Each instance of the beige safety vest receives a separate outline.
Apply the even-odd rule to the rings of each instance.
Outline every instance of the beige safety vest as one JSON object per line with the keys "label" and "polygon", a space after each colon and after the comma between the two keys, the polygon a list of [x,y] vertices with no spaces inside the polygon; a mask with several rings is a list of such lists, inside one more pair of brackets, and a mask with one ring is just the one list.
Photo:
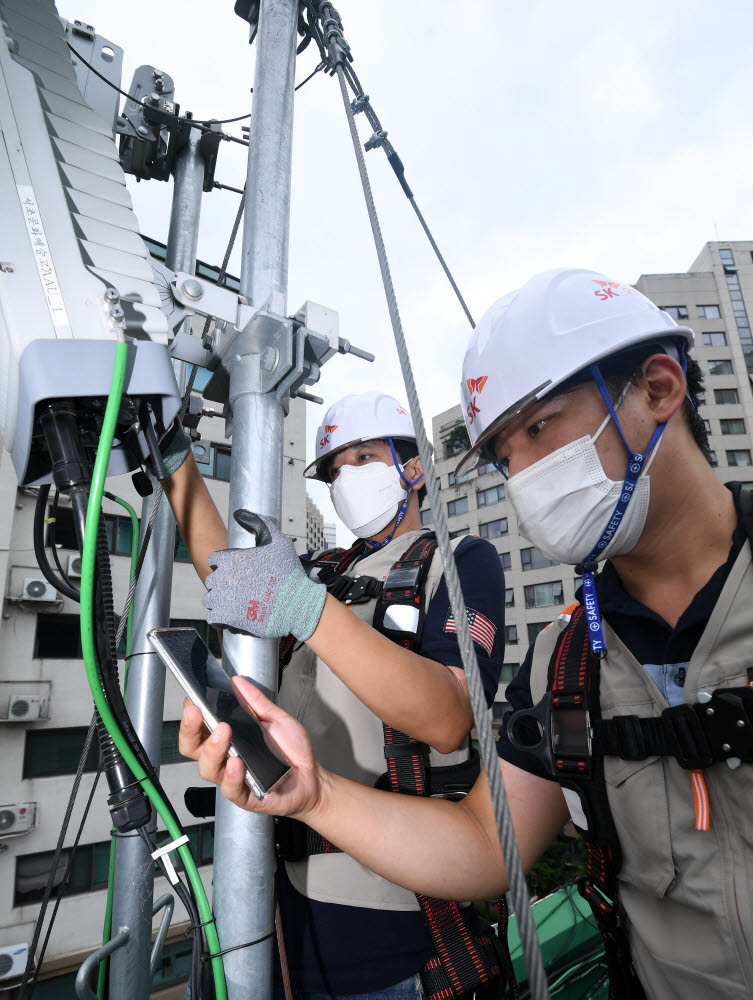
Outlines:
{"label": "beige safety vest", "polygon": [[[671,757],[632,761],[604,757],[608,799],[622,849],[623,863],[619,876],[621,905],[625,913],[634,966],[651,1000],[749,1000],[753,995],[753,763],[732,770],[722,761],[704,771],[710,806],[710,832],[696,831],[694,801],[690,775]],[[684,687],[684,702],[696,703],[700,692],[747,685],[746,668],[753,666],[753,573],[750,544],[746,542],[732,569],[688,667]],[[647,672],[604,621],[607,656],[600,669],[601,713],[605,720],[617,715],[659,716],[668,705]],[[531,677],[532,698],[536,705],[546,691],[549,661],[564,622],[556,622],[536,640]]]}
{"label": "beige safety vest", "polygon": [[[386,769],[382,723],[307,646],[301,646],[283,672],[278,703],[302,723],[310,735],[316,757],[328,770],[372,787]],[[317,855],[286,864],[287,873],[295,888],[310,899],[337,904],[389,910],[419,910],[415,895],[376,875],[345,853]],[[355,576],[369,576],[384,580],[391,567],[426,529],[404,533],[383,548],[360,560],[349,572]],[[424,589],[426,611],[442,577],[440,554],[434,554]],[[468,750],[464,748],[449,754],[440,754],[431,749],[430,760],[434,766],[447,766],[467,760]],[[373,599],[366,603],[352,606],[352,612],[371,625],[376,604]],[[460,538],[453,541],[453,549],[461,542]]]}

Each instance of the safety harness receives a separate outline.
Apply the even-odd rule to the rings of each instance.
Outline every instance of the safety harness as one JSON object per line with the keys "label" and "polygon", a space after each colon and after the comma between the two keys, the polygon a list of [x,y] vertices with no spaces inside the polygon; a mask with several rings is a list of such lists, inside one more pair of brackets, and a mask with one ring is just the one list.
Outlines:
{"label": "safety harness", "polygon": [[[515,712],[508,721],[508,738],[516,748],[535,755],[564,788],[577,794],[586,825],[572,820],[586,847],[586,872],[577,882],[580,894],[590,905],[603,939],[608,968],[610,1000],[644,1000],[645,994],[631,964],[628,941],[618,898],[618,876],[622,863],[620,844],[609,805],[604,772],[604,756],[614,756],[626,760],[643,760],[651,756],[673,756],[681,767],[689,771],[696,802],[696,829],[708,829],[708,808],[702,769],[721,761],[753,763],[753,691],[752,687],[727,688],[699,694],[699,702],[666,708],[657,718],[622,715],[601,719],[599,691],[601,657],[593,653],[588,616],[581,604],[577,604],[557,642],[549,663],[547,692],[536,707]],[[742,490],[737,505],[748,540],[753,547],[753,494]],[[747,670],[749,686],[753,680],[753,667]],[[699,801],[707,806],[699,809]]]}
{"label": "safety harness", "polygon": [[[362,603],[377,598],[372,627],[402,647],[417,652],[420,648],[426,613],[424,587],[438,541],[430,532],[413,541],[382,582],[372,577],[348,575],[348,571],[367,550],[361,540],[348,550],[330,550],[308,563],[309,573],[327,586],[328,592],[344,603]],[[500,936],[491,931],[475,934],[460,904],[416,894],[436,952],[420,972],[425,1000],[450,1000],[497,989],[500,982],[509,984],[510,997],[517,1000],[518,994],[506,941],[507,911],[504,899],[496,900]],[[431,767],[428,746],[383,723],[386,770],[376,782],[376,787],[404,794],[430,796],[458,796],[468,792],[480,773],[479,754],[469,746],[469,761],[446,767]],[[293,861],[312,854],[336,853],[340,850],[306,825],[294,820],[281,820],[277,827],[277,847],[280,858]],[[284,655],[287,663],[295,646],[285,640]]]}

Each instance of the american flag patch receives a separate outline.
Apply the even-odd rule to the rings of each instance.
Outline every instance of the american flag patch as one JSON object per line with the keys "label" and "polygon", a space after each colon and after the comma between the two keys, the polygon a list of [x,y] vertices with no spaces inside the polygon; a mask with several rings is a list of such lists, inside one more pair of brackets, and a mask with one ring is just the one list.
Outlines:
{"label": "american flag patch", "polygon": [[[491,655],[497,629],[491,621],[479,612],[467,607],[466,612],[472,638],[486,650],[487,654]],[[453,614],[449,611],[444,628],[444,632],[453,634],[457,631]]]}

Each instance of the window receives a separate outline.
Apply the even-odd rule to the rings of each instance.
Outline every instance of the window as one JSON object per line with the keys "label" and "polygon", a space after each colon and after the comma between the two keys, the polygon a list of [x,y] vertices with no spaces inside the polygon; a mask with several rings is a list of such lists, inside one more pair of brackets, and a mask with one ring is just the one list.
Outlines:
{"label": "window", "polygon": [[518,644],[518,634],[516,625],[505,626],[505,644],[506,646]]}
{"label": "window", "polygon": [[[49,547],[53,542],[58,549],[65,549],[78,550],[78,545],[72,512],[69,508],[58,507],[54,524],[48,524],[46,543]],[[132,523],[130,518],[107,514],[105,518],[105,525],[109,551],[114,554],[131,556],[132,532]],[[48,518],[52,516],[52,506],[48,510]]]}
{"label": "window", "polygon": [[175,534],[174,561],[187,562],[192,562],[190,553],[176,524]]}
{"label": "window", "polygon": [[197,620],[189,619],[170,619],[170,627],[187,627],[196,629],[202,639],[207,645],[213,655],[219,658],[222,654],[222,646],[220,632],[202,619]]}
{"label": "window", "polygon": [[500,502],[505,499],[505,485],[504,483],[482,490],[477,491],[477,501],[478,507],[489,506]]}
{"label": "window", "polygon": [[709,347],[722,347],[727,346],[726,335],[724,331],[716,331],[714,332],[703,332],[702,337],[703,345]]}
{"label": "window", "polygon": [[722,435],[737,434],[745,434],[745,422],[743,418],[720,419],[721,431]]}
{"label": "window", "polygon": [[519,669],[519,663],[504,663],[501,669],[499,682],[500,686],[504,684],[505,686],[513,680]]}
{"label": "window", "polygon": [[480,524],[479,527],[479,533],[482,538],[493,539],[508,534],[508,518],[502,518],[496,520]]}
{"label": "window", "polygon": [[191,973],[192,945],[191,940],[180,939],[164,945],[160,953],[160,959],[151,983],[152,990],[185,981],[189,978]]}
{"label": "window", "polygon": [[230,476],[230,448],[215,444],[209,441],[202,440],[193,444],[193,450],[197,465],[203,476],[229,482]]}
{"label": "window", "polygon": [[563,586],[561,581],[553,581],[553,582],[529,585],[524,586],[525,604],[526,608],[530,608],[560,605],[564,604],[563,595]]}
{"label": "window", "polygon": [[[90,844],[80,844],[75,853],[65,895],[75,895],[107,887],[110,852],[110,840]],[[42,899],[49,874],[54,851],[20,855],[16,859],[14,907],[36,902]],[[193,855],[198,865],[211,864],[213,844],[213,822],[185,828]],[[62,851],[55,873],[55,890],[62,883],[71,857],[71,849]],[[170,841],[170,835],[163,831],[155,837],[160,847]],[[176,854],[176,867],[180,868],[181,864]],[[58,894],[54,889],[53,897]]]}
{"label": "window", "polygon": [[751,466],[751,452],[747,449],[738,449],[736,450],[726,450],[727,465],[731,466]]}
{"label": "window", "polygon": [[661,306],[662,310],[670,314],[675,320],[688,318],[688,313],[687,306],[683,305],[670,305],[668,306]]}
{"label": "window", "polygon": [[709,464],[713,467],[718,467],[718,459],[715,451],[709,451]]}
{"label": "window", "polygon": [[505,593],[505,608],[511,608],[515,606],[514,593],[514,588],[506,588]]}
{"label": "window", "polygon": [[714,392],[715,404],[732,404],[739,403],[739,398],[738,391],[733,388],[728,388],[724,389],[715,389]]}
{"label": "window", "polygon": [[448,502],[447,506],[448,508],[448,515],[452,517],[461,514],[467,513],[468,509],[468,497],[464,496]]}
{"label": "window", "polygon": [[[72,728],[27,730],[25,734],[24,758],[22,775],[23,779],[75,774],[85,743],[88,727],[70,727]],[[160,764],[183,762],[187,760],[177,752],[180,720],[163,721],[161,734]],[[84,771],[88,773],[97,770],[99,758],[98,741],[94,738],[86,760]]]}
{"label": "window", "polygon": [[480,466],[477,471],[479,477],[493,472],[498,471],[492,462],[490,462]]}
{"label": "window", "polygon": [[465,527],[449,532],[450,539],[455,539],[453,538],[469,535],[470,531],[469,527]]}
{"label": "window", "polygon": [[732,364],[730,359],[721,359],[709,362],[709,375],[720,375],[733,374]]}
{"label": "window", "polygon": [[133,531],[130,517],[125,517],[105,515],[105,524],[107,535],[109,551],[114,554],[131,556]]}
{"label": "window", "polygon": [[[701,319],[713,319],[720,318],[720,312],[718,304],[711,304],[707,305],[697,305],[697,316]],[[685,317],[687,319],[687,312]]]}
{"label": "window", "polygon": [[201,393],[206,387],[212,375],[212,371],[197,365],[196,375],[194,380],[193,391]]}
{"label": "window", "polygon": [[450,472],[448,476],[448,485],[451,486],[458,485],[466,482],[470,479],[470,474],[468,473],[457,478],[454,473]]}
{"label": "window", "polygon": [[558,564],[550,560],[535,547],[533,546],[521,550],[521,562],[523,571],[553,566]]}
{"label": "window", "polygon": [[538,636],[551,622],[540,622],[538,623],[530,623],[527,625],[528,639],[529,643],[534,642]]}
{"label": "window", "polygon": [[82,659],[82,653],[80,635],[80,620],[78,615],[70,615],[61,614],[57,615],[37,615],[35,643],[33,654],[34,658],[59,659]]}
{"label": "window", "polygon": [[703,421],[705,430],[707,435],[711,434],[711,424],[709,419],[704,419]]}
{"label": "window", "polygon": [[430,507],[426,509],[421,511],[421,520],[422,526],[431,525],[433,518],[433,513]]}
{"label": "window", "polygon": [[509,552],[505,552],[499,554],[500,559],[503,570],[511,570],[511,555]]}
{"label": "window", "polygon": [[470,447],[470,442],[467,431],[463,422],[458,422],[450,431],[444,441],[445,458],[450,458],[466,450]]}

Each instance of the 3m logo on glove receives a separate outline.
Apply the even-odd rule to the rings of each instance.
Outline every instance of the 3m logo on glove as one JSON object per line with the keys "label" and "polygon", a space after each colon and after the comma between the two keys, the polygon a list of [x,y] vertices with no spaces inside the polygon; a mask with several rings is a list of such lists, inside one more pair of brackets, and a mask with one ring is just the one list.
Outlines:
{"label": "3m logo on glove", "polygon": [[256,621],[258,617],[259,606],[259,602],[255,600],[250,600],[249,603],[246,616],[247,621]]}
{"label": "3m logo on glove", "polygon": [[[491,655],[497,629],[495,625],[481,613],[471,608],[466,608],[467,619],[473,640],[484,648],[489,656]],[[444,633],[457,633],[454,617],[450,610],[445,622]]]}

